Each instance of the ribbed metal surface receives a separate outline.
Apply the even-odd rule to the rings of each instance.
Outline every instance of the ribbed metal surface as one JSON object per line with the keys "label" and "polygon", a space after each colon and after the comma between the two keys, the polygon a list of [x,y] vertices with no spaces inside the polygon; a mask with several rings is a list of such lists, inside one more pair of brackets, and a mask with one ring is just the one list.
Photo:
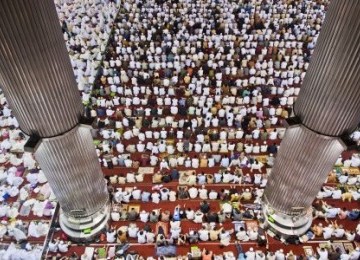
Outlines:
{"label": "ribbed metal surface", "polygon": [[0,84],[23,131],[28,134],[36,132],[43,137],[50,137],[66,131],[75,126],[82,111],[82,106],[71,65],[62,34],[55,7],[54,2],[49,0],[18,0],[14,1],[6,0],[0,2]]}
{"label": "ribbed metal surface", "polygon": [[[107,201],[108,197],[106,186],[92,141],[90,129],[76,127],[83,108],[66,48],[53,1],[47,0],[22,0],[10,1],[0,1],[0,83],[22,130],[28,134],[36,133],[43,137],[58,136],[44,139],[36,152],[35,156],[44,172],[64,212],[70,216],[89,216],[102,209]],[[71,212],[83,210],[81,214]]]}
{"label": "ribbed metal surface", "polygon": [[336,136],[353,131],[360,121],[360,39],[360,21],[359,17],[360,9],[360,1],[354,0],[341,0],[337,1],[331,1],[331,3],[321,30],[320,35],[298,98],[295,105],[295,114],[300,117],[304,125],[318,132],[328,135]]}
{"label": "ribbed metal surface", "polygon": [[291,213],[291,207],[303,207],[306,209],[311,205],[314,199],[327,177],[340,153],[344,150],[342,143],[338,141],[339,139],[316,134],[303,126],[295,126],[288,129],[282,142],[271,174],[268,180],[267,186],[264,192],[265,200],[275,209],[284,213]]}
{"label": "ribbed metal surface", "polygon": [[101,173],[101,169],[98,160],[92,141],[90,129],[81,127],[77,127],[63,135],[55,138],[43,139],[41,144],[35,153],[35,156],[42,168],[59,202],[61,207],[66,214],[71,215],[71,210],[85,210],[84,217],[92,214],[103,208],[108,198],[106,183]]}

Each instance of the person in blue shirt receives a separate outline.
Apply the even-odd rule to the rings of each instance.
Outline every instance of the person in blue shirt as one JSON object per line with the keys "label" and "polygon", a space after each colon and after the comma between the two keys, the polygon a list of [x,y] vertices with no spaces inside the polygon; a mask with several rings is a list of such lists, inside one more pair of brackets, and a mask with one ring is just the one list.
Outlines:
{"label": "person in blue shirt", "polygon": [[236,248],[238,253],[237,260],[245,260],[246,258],[241,245],[237,240],[235,243]]}
{"label": "person in blue shirt", "polygon": [[358,209],[354,209],[350,211],[349,210],[347,217],[349,217],[347,218],[351,220],[355,220],[359,219],[360,215],[360,210]]}
{"label": "person in blue shirt", "polygon": [[180,221],[181,219],[180,209],[180,205],[177,205],[174,210],[173,217],[173,221]]}

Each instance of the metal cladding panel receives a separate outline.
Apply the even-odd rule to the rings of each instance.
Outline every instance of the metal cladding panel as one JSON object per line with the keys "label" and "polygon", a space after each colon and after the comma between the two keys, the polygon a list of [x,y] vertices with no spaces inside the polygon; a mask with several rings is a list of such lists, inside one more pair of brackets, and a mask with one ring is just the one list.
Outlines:
{"label": "metal cladding panel", "polygon": [[359,17],[360,9],[360,1],[354,0],[341,0],[337,1],[331,1],[315,49],[298,98],[294,108],[296,115],[300,117],[302,123],[311,129],[326,135],[338,136],[344,133],[349,133],[353,131],[360,121],[360,21]]}
{"label": "metal cladding panel", "polygon": [[55,136],[68,130],[75,126],[83,110],[80,97],[59,22],[55,7],[54,2],[49,0],[23,0],[9,1],[0,1],[0,85],[3,89],[10,105],[23,131],[28,134],[37,133],[42,137]]}
{"label": "metal cladding panel", "polygon": [[70,216],[72,215],[71,211],[76,210],[85,210],[83,216],[89,216],[103,208],[108,199],[107,187],[104,179],[101,173],[101,169],[99,163],[92,141],[90,129],[82,127],[76,127],[64,135],[54,138],[44,139],[35,153],[35,156],[42,168],[55,195],[59,202],[61,207],[65,213]]}
{"label": "metal cladding panel", "polygon": [[267,186],[264,192],[265,202],[269,203],[272,208],[286,214],[292,213],[291,207],[304,207],[306,210],[312,203],[317,194],[320,190],[340,153],[345,149],[342,142],[337,138],[323,136],[315,133],[303,126],[297,125],[288,129],[282,142],[271,174],[268,179]]}

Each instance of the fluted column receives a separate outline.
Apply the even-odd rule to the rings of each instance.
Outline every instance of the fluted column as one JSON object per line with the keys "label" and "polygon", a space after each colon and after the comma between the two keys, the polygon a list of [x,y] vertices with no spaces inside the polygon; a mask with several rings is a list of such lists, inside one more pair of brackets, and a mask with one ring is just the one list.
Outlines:
{"label": "fluted column", "polygon": [[271,205],[276,209],[286,213],[292,213],[292,207],[302,207],[306,208],[311,205],[316,195],[319,191],[326,178],[327,174],[331,171],[334,164],[340,153],[344,150],[345,146],[336,138],[329,137],[315,133],[302,125],[296,125],[288,128],[285,136],[281,144],[271,175],[267,182],[266,197]]}
{"label": "fluted column", "polygon": [[12,1],[6,0],[0,2],[0,52],[1,56],[0,63],[0,81],[10,105],[23,131],[28,135],[36,133],[43,137],[51,137],[67,131],[76,125],[83,110],[70,61],[63,38],[57,15],[53,2],[45,0],[35,1],[20,0]]}
{"label": "fluted column", "polygon": [[308,128],[325,135],[338,136],[353,132],[360,121],[360,89],[359,85],[360,79],[360,21],[359,17],[360,7],[360,2],[355,0],[345,0],[343,1],[332,1],[319,37],[318,41],[302,86],[300,94],[294,106],[295,113]]}
{"label": "fluted column", "polygon": [[[360,77],[360,20],[358,16],[360,9],[360,2],[355,0],[330,1],[331,2],[313,54],[298,98],[294,106],[294,111],[298,124],[290,127],[287,131],[283,140],[266,188],[264,192],[264,204],[265,212],[270,219],[269,225],[284,234],[297,234],[305,232],[312,220],[309,214],[309,209],[337,158],[346,147],[340,138],[354,131],[360,120],[360,89],[359,85]],[[298,217],[294,221],[294,215]]]}
{"label": "fluted column", "polygon": [[[106,190],[106,186],[96,154],[89,129],[80,125],[79,121],[83,112],[83,108],[73,72],[62,34],[54,3],[50,0],[5,0],[0,2],[0,84],[21,128],[27,135],[35,136],[40,140],[35,151],[35,156],[43,170],[55,195],[62,209],[61,222],[67,224],[62,228],[72,237],[83,237],[82,230],[86,228],[100,229],[108,219],[107,206],[108,195]],[[82,226],[83,220],[88,224]]]}
{"label": "fluted column", "polygon": [[[106,203],[108,196],[104,196],[107,192],[107,188],[101,175],[101,170],[92,140],[90,129],[83,127],[76,127],[62,136],[42,139],[40,146],[36,150],[35,155],[43,171],[52,174],[47,174],[47,178],[54,192],[58,193],[61,198],[61,209],[71,215],[72,210],[83,211],[83,216],[89,216],[100,210]],[[64,170],[67,171],[65,176]]]}

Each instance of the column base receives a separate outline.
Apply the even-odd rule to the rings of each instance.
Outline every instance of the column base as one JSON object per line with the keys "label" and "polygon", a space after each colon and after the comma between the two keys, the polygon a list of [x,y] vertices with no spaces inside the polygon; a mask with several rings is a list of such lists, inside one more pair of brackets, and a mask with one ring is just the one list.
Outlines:
{"label": "column base", "polygon": [[101,210],[90,216],[81,218],[70,217],[64,214],[61,209],[60,213],[59,218],[60,225],[62,229],[69,237],[72,241],[77,242],[88,242],[93,241],[96,237],[107,225],[110,218],[110,205],[107,203]]}
{"label": "column base", "polygon": [[312,215],[312,211],[311,207],[307,210],[300,214],[296,215],[290,215],[279,212],[266,205],[263,205],[263,210],[265,218],[265,222],[268,229],[284,238],[291,236],[300,236],[304,234],[311,226],[313,218]]}

